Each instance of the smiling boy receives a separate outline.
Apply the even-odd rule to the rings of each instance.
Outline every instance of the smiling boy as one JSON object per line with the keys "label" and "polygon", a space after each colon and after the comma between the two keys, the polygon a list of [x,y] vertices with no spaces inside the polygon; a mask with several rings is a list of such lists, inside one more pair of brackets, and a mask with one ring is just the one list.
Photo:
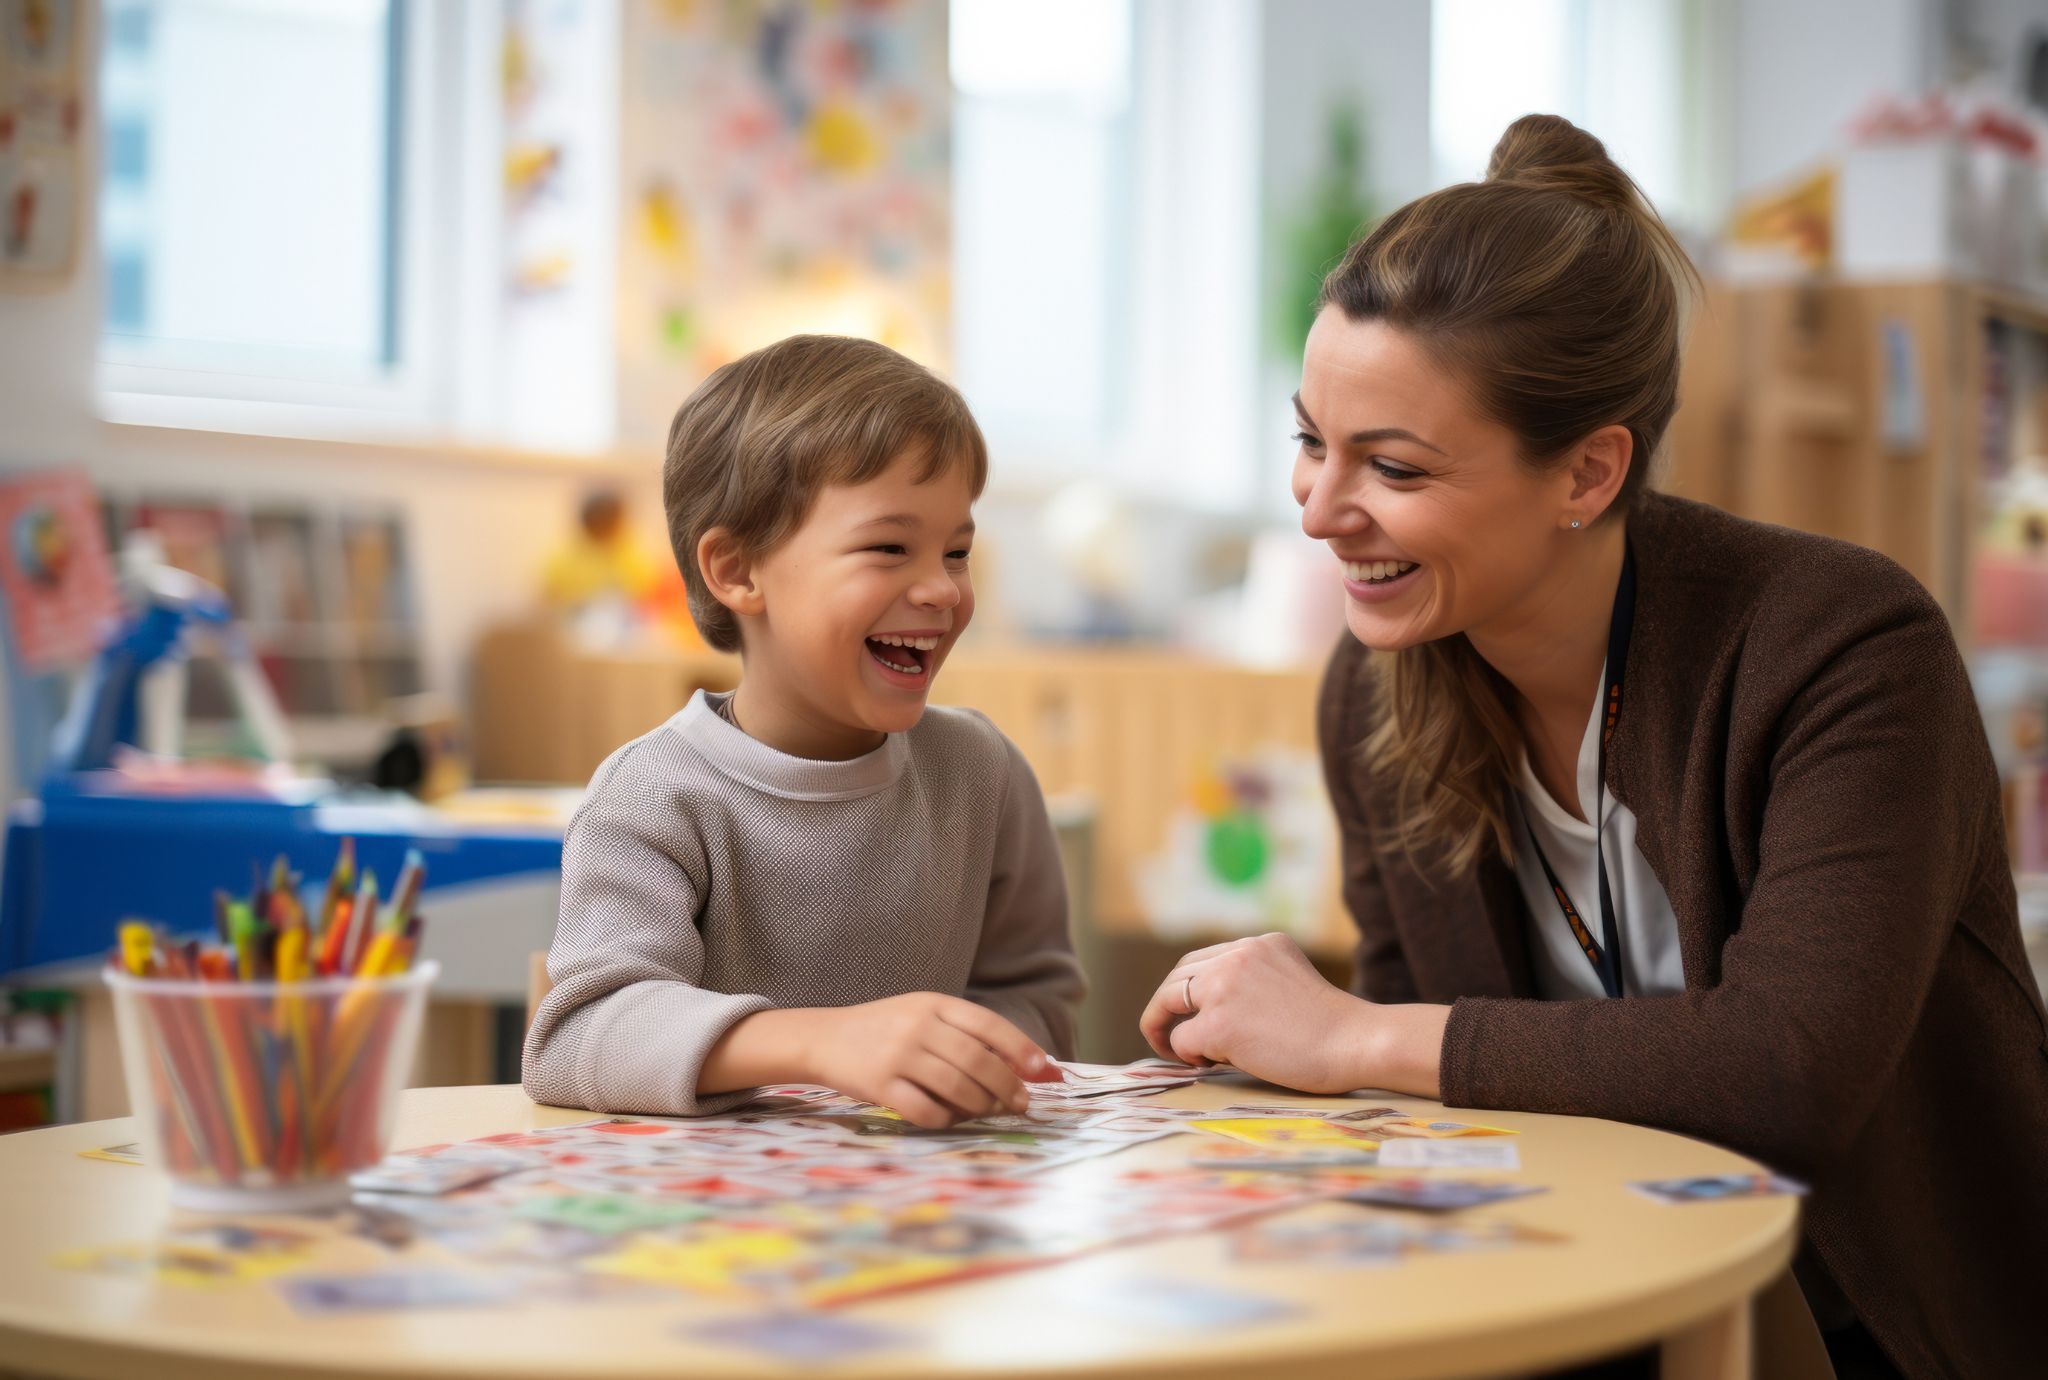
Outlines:
{"label": "smiling boy", "polygon": [[1038,785],[1018,751],[978,712],[926,706],[930,686],[973,613],[971,507],[986,480],[986,446],[959,393],[911,361],[871,341],[801,335],[720,368],[677,411],[664,466],[664,506],[694,620],[711,646],[741,654],[742,682],[731,695],[698,694],[666,724],[617,750],[598,770],[565,839],[561,909],[548,967],[554,984],[526,1037],[523,1081],[535,1101],[613,1112],[688,1114],[724,1110],[764,1083],[817,1083],[894,1108],[919,1125],[936,1126],[1028,1104],[1024,1081],[1057,1078],[1046,1053],[1069,1057],[1082,979],[1071,949],[1059,857]]}

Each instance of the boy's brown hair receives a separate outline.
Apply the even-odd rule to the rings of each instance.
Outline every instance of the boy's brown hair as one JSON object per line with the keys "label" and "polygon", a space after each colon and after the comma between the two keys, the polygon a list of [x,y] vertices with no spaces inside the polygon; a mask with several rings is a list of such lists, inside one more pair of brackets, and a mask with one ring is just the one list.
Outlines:
{"label": "boy's brown hair", "polygon": [[697,546],[705,533],[722,527],[752,556],[765,555],[797,530],[822,486],[869,482],[907,452],[922,459],[916,482],[925,482],[959,465],[977,498],[986,482],[987,446],[959,391],[910,359],[873,341],[843,336],[798,335],[757,350],[716,370],[680,406],[670,428],[663,473],[664,507],[673,551],[686,586],[691,617],[709,645],[723,651],[740,650],[740,631],[736,616],[711,595],[697,563]]}

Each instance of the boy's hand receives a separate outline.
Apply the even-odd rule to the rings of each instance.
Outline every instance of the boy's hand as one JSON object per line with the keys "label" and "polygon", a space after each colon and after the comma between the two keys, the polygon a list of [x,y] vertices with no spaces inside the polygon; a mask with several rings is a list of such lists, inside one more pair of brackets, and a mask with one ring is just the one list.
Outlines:
{"label": "boy's hand", "polygon": [[1060,1075],[1045,1053],[1017,1027],[992,1011],[965,1000],[925,991],[818,1013],[827,1018],[817,1036],[815,1059],[820,1082],[844,1093],[891,1108],[919,1127],[938,1129],[981,1116],[1027,1110],[1030,1100],[1024,1081],[1056,1081]]}

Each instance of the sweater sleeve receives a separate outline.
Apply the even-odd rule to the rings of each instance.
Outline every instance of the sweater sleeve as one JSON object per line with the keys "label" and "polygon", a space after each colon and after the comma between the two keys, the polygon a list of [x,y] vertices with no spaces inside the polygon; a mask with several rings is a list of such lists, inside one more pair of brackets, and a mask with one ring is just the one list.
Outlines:
{"label": "sweater sleeve", "polygon": [[1775,718],[1754,881],[1713,984],[1666,997],[1550,1002],[1465,998],[1454,1004],[1441,1049],[1441,1086],[1449,1104],[1594,1115],[1658,1126],[1722,1143],[1795,1173],[1821,1173],[1861,1135],[1906,1046],[1961,908],[1987,876],[1985,830],[1998,827],[1998,794],[1966,673],[1944,617],[1916,586],[1911,599],[1869,597],[1850,635],[1807,650],[1818,669]]}
{"label": "sweater sleeve", "polygon": [[1056,839],[1036,777],[1016,747],[1002,739],[1008,771],[980,940],[964,996],[1008,1019],[1055,1058],[1074,1058],[1077,1010],[1086,988],[1069,932],[1066,884]]}
{"label": "sweater sleeve", "polygon": [[603,1112],[688,1115],[718,1112],[747,1099],[744,1091],[699,1098],[696,1089],[703,1062],[714,1045],[739,1019],[773,1005],[763,996],[713,992],[699,986],[706,955],[696,916],[704,893],[701,860],[680,859],[648,823],[673,803],[654,801],[620,769],[634,749],[631,744],[603,765],[565,837],[559,921],[547,964],[554,986],[536,1011],[523,1051],[523,1086],[533,1101]]}
{"label": "sweater sleeve", "polygon": [[1364,734],[1359,711],[1362,694],[1356,679],[1365,659],[1362,647],[1347,634],[1330,661],[1320,688],[1317,719],[1320,758],[1339,830],[1342,896],[1359,935],[1354,953],[1353,992],[1369,1000],[1387,1003],[1416,1001],[1418,995],[1377,864],[1371,831],[1357,786],[1364,769],[1359,757]]}

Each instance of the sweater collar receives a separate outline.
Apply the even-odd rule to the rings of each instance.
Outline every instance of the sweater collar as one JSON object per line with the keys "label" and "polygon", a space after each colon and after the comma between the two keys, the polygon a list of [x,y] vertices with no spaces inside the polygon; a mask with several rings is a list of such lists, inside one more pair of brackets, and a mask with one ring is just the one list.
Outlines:
{"label": "sweater collar", "polygon": [[858,798],[889,788],[899,779],[909,758],[906,734],[889,733],[881,746],[862,756],[844,761],[815,760],[789,755],[755,739],[721,716],[717,706],[730,697],[726,694],[712,695],[700,689],[666,725],[725,776],[762,792],[791,799],[830,801]]}

